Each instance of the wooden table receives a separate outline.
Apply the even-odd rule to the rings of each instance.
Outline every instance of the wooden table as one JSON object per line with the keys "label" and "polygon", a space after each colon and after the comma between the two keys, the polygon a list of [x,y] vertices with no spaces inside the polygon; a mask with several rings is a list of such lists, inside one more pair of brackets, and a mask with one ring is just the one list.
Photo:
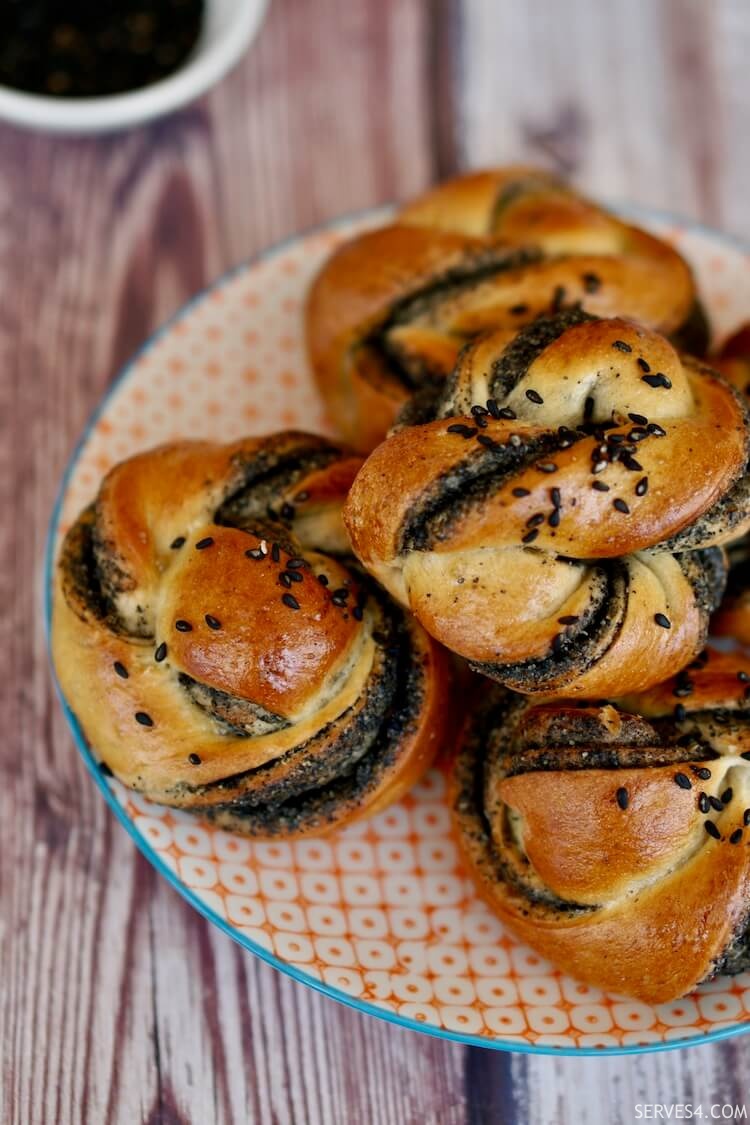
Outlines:
{"label": "wooden table", "polygon": [[0,128],[0,424],[2,772],[0,795],[0,1035],[3,1057],[0,1121],[17,1123],[254,1122],[631,1122],[636,1103],[741,1102],[750,1087],[750,1039],[641,1058],[550,1059],[461,1048],[366,1018],[283,978],[211,928],[156,876],[111,817],[73,748],[48,673],[41,610],[41,563],[46,526],[61,472],[90,411],[119,366],[149,332],[210,278],[280,238],[348,210],[406,196],[459,167],[524,159],[561,167],[593,194],[679,210],[750,238],[749,11],[744,0],[609,0],[605,5],[579,0],[275,0],[260,37],[242,64],[210,96],[179,115],[143,130],[99,140],[54,140]]}

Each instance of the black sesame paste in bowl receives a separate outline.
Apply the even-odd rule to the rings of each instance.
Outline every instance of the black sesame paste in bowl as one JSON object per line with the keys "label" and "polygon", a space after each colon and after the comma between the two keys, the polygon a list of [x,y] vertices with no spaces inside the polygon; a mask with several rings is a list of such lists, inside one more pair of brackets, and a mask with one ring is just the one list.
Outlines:
{"label": "black sesame paste in bowl", "polygon": [[101,97],[128,92],[157,82],[180,68],[195,47],[203,25],[204,0],[0,0],[0,84],[34,94],[71,98]]}

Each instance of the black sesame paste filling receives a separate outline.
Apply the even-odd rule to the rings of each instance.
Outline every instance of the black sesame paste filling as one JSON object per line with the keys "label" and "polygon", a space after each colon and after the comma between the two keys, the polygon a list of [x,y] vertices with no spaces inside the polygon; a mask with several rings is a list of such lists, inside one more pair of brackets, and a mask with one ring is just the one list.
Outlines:
{"label": "black sesame paste filling", "polygon": [[106,586],[102,581],[102,566],[106,570],[108,566],[115,567],[114,563],[108,564],[106,558],[100,564],[95,545],[95,504],[91,503],[81,514],[66,536],[61,550],[60,563],[63,591],[68,605],[84,621],[91,618],[105,622],[114,632],[123,633],[122,626],[111,599],[106,591],[122,572],[108,575]]}
{"label": "black sesame paste filling", "polygon": [[[629,592],[629,571],[619,559],[599,561],[597,567],[600,577],[587,610],[572,627],[567,627],[555,636],[551,644],[549,655],[531,660],[507,664],[491,662],[470,661],[471,669],[518,690],[537,692],[552,691],[575,675],[581,675],[594,665],[615,642],[624,622]],[[708,618],[722,599],[726,577],[726,569],[723,553],[718,547],[674,556],[692,587],[697,605],[705,619],[704,630],[708,625]]]}
{"label": "black sesame paste filling", "polygon": [[548,457],[572,443],[571,438],[579,440],[578,435],[568,434],[565,438],[557,432],[536,435],[531,439],[522,438],[517,444],[509,443],[490,448],[476,444],[467,445],[467,457],[440,476],[436,477],[422,493],[419,501],[409,509],[398,535],[398,550],[402,552],[411,551],[429,551],[436,544],[449,537],[453,527],[472,506],[488,499],[514,476],[534,465],[539,459]]}
{"label": "black sesame paste filling", "polygon": [[526,375],[531,366],[547,348],[572,327],[598,319],[576,307],[567,309],[552,316],[541,316],[519,332],[493,363],[489,383],[489,396],[502,402]]}
{"label": "black sesame paste filling", "polygon": [[[307,777],[303,769],[290,786],[280,785],[275,792],[266,786],[255,803],[243,798],[205,810],[201,813],[220,827],[250,835],[271,836],[302,830],[322,830],[339,820],[344,810],[363,803],[398,759],[403,743],[418,721],[424,695],[424,667],[422,659],[415,654],[409,629],[402,615],[394,608],[386,641],[386,653],[389,666],[388,687],[381,695],[379,708],[349,723],[338,743],[334,766],[324,774],[311,769]],[[288,753],[304,754],[304,746]]]}
{"label": "black sesame paste filling", "polygon": [[241,483],[222,503],[215,513],[214,521],[219,525],[252,530],[257,522],[270,519],[288,525],[291,521],[289,515],[276,509],[279,496],[285,494],[303,477],[316,470],[324,468],[339,458],[342,451],[322,440],[300,438],[299,445],[290,449],[275,449],[273,445],[249,455],[237,454],[234,459]]}
{"label": "black sesame paste filling", "polygon": [[539,249],[531,247],[511,250],[494,248],[482,249],[468,254],[464,262],[448,270],[413,294],[408,295],[393,305],[387,318],[359,346],[375,353],[398,381],[409,391],[413,391],[426,382],[445,379],[445,371],[431,370],[426,361],[412,355],[406,356],[391,336],[392,330],[438,313],[442,304],[504,273],[539,262],[544,257]]}

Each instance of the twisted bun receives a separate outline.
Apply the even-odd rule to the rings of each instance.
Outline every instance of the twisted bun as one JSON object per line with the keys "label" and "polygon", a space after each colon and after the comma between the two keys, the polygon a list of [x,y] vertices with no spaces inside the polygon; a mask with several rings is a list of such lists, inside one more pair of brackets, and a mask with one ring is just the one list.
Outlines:
{"label": "twisted bun", "polygon": [[750,660],[735,654],[706,653],[694,666],[665,685],[615,703],[533,703],[494,687],[468,727],[454,773],[452,799],[456,833],[466,864],[491,908],[522,938],[569,973],[591,984],[655,1004],[677,998],[718,973],[735,973],[750,968],[750,714],[746,697]]}
{"label": "twisted bun", "polygon": [[338,429],[355,448],[369,451],[382,439],[405,400],[438,384],[449,374],[465,341],[494,326],[518,329],[544,312],[578,301],[593,314],[630,316],[704,354],[708,333],[689,267],[675,250],[648,233],[627,224],[583,198],[548,173],[520,167],[468,174],[439,186],[401,211],[394,224],[363,234],[340,248],[326,263],[311,288],[307,310],[308,349],[314,371]]}
{"label": "twisted bun", "polygon": [[503,330],[478,339],[463,352],[435,421],[398,431],[372,453],[354,482],[344,514],[354,549],[368,570],[443,643],[469,660],[474,668],[520,691],[581,695],[638,690],[673,674],[703,646],[709,613],[717,606],[725,579],[724,557],[715,546],[741,533],[750,521],[750,480],[747,475],[749,433],[746,412],[736,393],[706,365],[679,355],[662,336],[621,319],[600,320],[576,309],[537,321],[517,335]]}
{"label": "twisted bun", "polygon": [[360,462],[326,440],[297,432],[221,445],[185,441],[154,449],[119,465],[106,476],[95,503],[83,513],[65,538],[57,574],[53,622],[53,654],[61,687],[92,745],[121,782],[157,801],[199,812],[230,830],[261,836],[316,834],[379,808],[400,796],[426,768],[437,747],[445,689],[445,658],[419,627],[352,565],[341,515],[343,499]]}

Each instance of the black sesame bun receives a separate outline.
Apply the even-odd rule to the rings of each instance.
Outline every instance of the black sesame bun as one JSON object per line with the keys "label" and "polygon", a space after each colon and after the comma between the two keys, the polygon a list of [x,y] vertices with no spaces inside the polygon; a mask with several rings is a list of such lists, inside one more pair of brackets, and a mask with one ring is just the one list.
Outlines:
{"label": "black sesame bun", "polygon": [[157,448],[120,464],[105,477],[97,498],[68,532],[61,552],[54,597],[53,654],[61,687],[93,748],[120,781],[156,801],[199,812],[230,829],[257,836],[290,836],[323,831],[377,810],[398,797],[421,775],[437,749],[447,691],[445,657],[417,624],[392,603],[352,561],[341,517],[342,500],[361,461],[323,438],[293,432],[221,445],[185,441]]}
{"label": "black sesame bun", "polygon": [[750,658],[707,651],[687,671],[650,691],[617,701],[533,703],[493,686],[468,724],[454,770],[451,797],[456,835],[465,861],[484,899],[514,932],[565,971],[590,984],[651,1003],[672,1001],[719,973],[735,973],[750,968],[750,714],[746,696],[750,679]]}
{"label": "black sesame bun", "polygon": [[402,603],[409,606],[430,633],[482,672],[519,691],[586,696],[638,690],[665,679],[687,663],[704,645],[709,615],[718,605],[725,583],[724,543],[742,534],[750,523],[749,427],[747,411],[739,396],[717,373],[690,357],[681,357],[662,335],[619,318],[603,320],[576,309],[541,318],[518,334],[498,330],[467,346],[440,402],[436,421],[399,429],[371,454],[354,482],[344,513],[355,552],[370,572]]}
{"label": "black sesame bun", "polygon": [[650,234],[625,223],[584,198],[546,172],[519,166],[467,174],[440,185],[403,209],[393,224],[359,236],[338,249],[322,268],[311,289],[307,309],[308,349],[313,370],[339,430],[354,447],[368,452],[382,440],[400,409],[414,393],[439,384],[451,373],[461,347],[479,333],[498,326],[517,330],[546,311],[577,302],[595,314],[632,316],[698,354],[704,354],[709,334],[690,269],[675,249]]}

